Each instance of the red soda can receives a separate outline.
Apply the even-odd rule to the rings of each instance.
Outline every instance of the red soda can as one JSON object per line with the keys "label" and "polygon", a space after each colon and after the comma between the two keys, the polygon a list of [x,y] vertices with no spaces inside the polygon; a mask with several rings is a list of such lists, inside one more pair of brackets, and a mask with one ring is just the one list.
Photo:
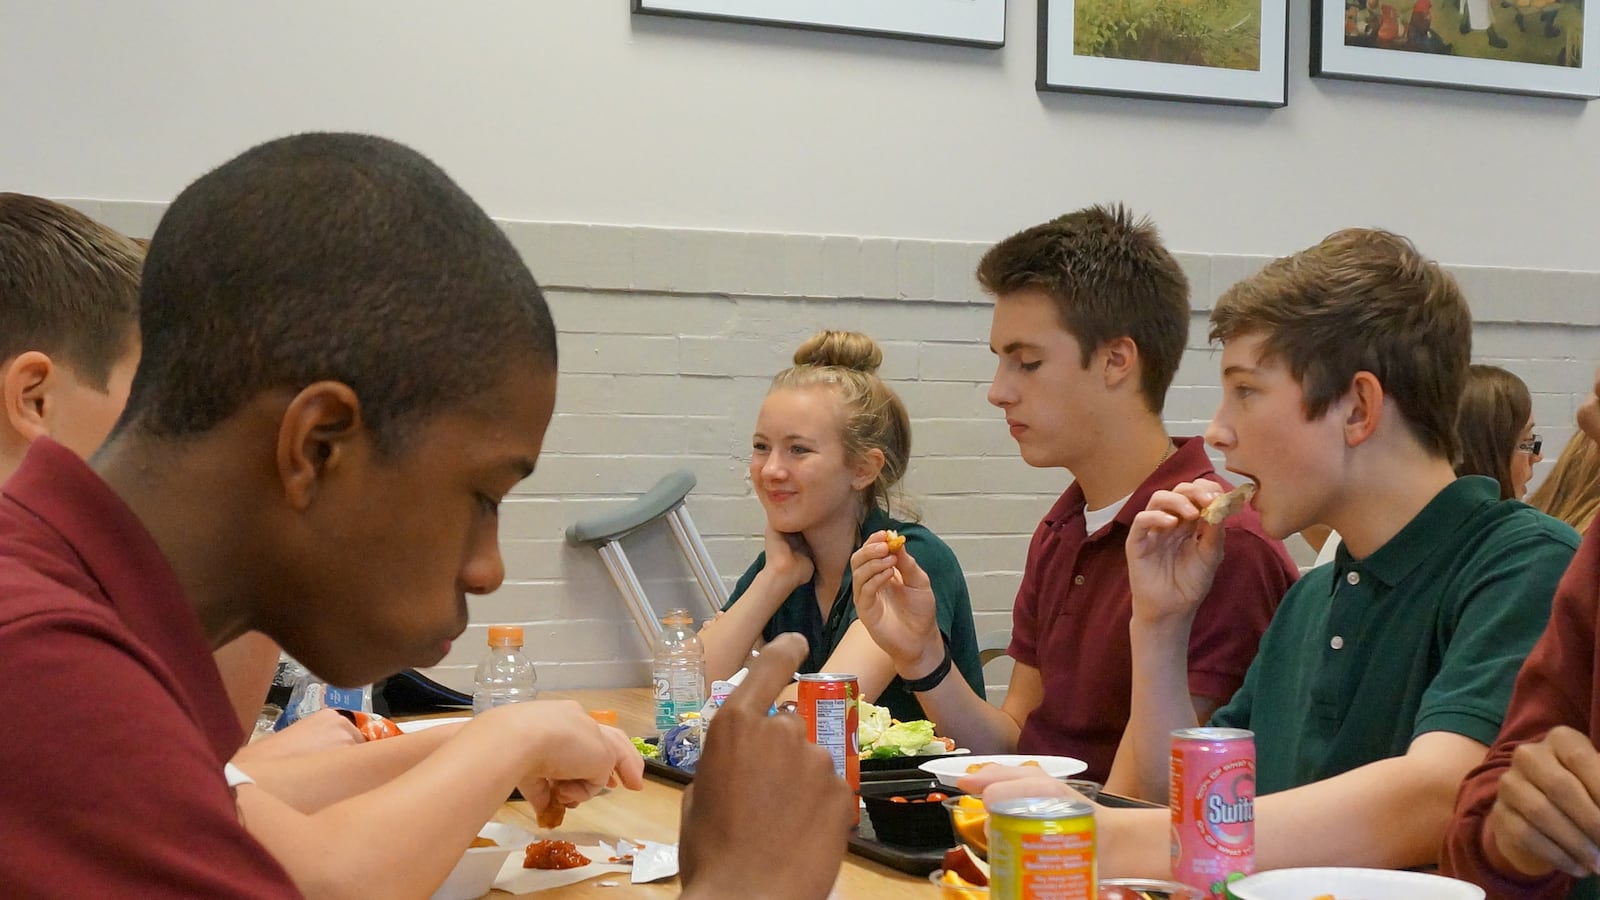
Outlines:
{"label": "red soda can", "polygon": [[859,690],[857,677],[853,674],[815,673],[799,675],[798,680],[798,713],[808,722],[808,736],[811,742],[827,749],[832,757],[836,773],[846,780],[853,792],[859,792],[860,768],[858,733],[859,713],[858,704]]}
{"label": "red soda can", "polygon": [[1218,900],[1228,897],[1226,885],[1254,871],[1253,805],[1255,797],[1255,758],[1254,735],[1250,730],[1225,728],[1190,728],[1173,731],[1170,762],[1169,801],[1172,829],[1171,858],[1173,879],[1205,891]]}

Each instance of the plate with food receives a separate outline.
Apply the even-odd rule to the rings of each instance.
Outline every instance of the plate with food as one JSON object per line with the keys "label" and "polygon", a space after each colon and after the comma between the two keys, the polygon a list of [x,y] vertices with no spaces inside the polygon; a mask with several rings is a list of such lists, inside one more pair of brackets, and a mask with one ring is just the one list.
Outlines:
{"label": "plate with food", "polygon": [[1229,893],[1238,900],[1483,900],[1486,892],[1475,885],[1442,876],[1408,871],[1347,867],[1306,867],[1271,870],[1246,877],[1228,885]]}
{"label": "plate with food", "polygon": [[1047,776],[1058,779],[1065,779],[1087,770],[1087,763],[1076,758],[1033,754],[999,754],[995,755],[974,755],[933,759],[921,763],[918,768],[936,777],[945,785],[956,787],[959,780],[987,766],[995,765],[1019,767],[1028,766],[1037,767]]}
{"label": "plate with food", "polygon": [[862,772],[889,771],[911,769],[921,762],[933,758],[968,754],[968,749],[956,747],[952,739],[935,735],[935,724],[927,720],[902,721],[894,719],[887,708],[858,700],[858,747]]}

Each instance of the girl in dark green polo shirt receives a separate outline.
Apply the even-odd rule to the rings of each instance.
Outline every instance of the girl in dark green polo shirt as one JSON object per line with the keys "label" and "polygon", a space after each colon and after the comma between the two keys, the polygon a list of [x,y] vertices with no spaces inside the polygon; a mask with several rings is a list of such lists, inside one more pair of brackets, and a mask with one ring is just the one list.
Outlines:
{"label": "girl in dark green polo shirt", "polygon": [[890,492],[906,472],[911,440],[909,417],[899,397],[875,374],[883,355],[872,338],[853,332],[821,331],[795,352],[794,366],[777,374],[759,412],[752,443],[749,477],[766,514],[765,548],[738,581],[723,614],[703,630],[708,679],[726,678],[742,666],[751,649],[781,633],[794,630],[809,639],[811,651],[802,672],[848,672],[858,676],[862,698],[887,706],[901,720],[924,718],[920,707],[896,676],[893,664],[857,622],[849,565],[850,556],[875,532],[894,529],[907,538],[904,550],[929,574],[938,603],[938,623],[949,643],[954,666],[981,697],[982,676],[969,598],[958,561],[950,548],[924,526],[890,516]]}

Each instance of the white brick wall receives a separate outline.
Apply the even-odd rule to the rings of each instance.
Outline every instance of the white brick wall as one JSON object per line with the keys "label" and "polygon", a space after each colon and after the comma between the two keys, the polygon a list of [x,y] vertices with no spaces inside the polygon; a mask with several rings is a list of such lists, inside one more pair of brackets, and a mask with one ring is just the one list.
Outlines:
{"label": "white brick wall", "polygon": [[[647,651],[596,553],[565,546],[561,536],[570,522],[625,503],[672,469],[688,468],[699,481],[688,506],[724,580],[730,584],[760,549],[761,511],[749,488],[745,465],[749,429],[771,374],[785,365],[798,342],[821,327],[860,329],[884,345],[883,375],[901,392],[914,418],[914,456],[907,481],[930,526],[951,544],[967,572],[980,632],[1006,628],[1030,533],[1071,476],[1024,465],[985,393],[994,362],[987,348],[989,308],[970,276],[985,243],[699,231],[514,221],[504,227],[546,289],[560,334],[561,376],[556,413],[537,472],[503,505],[502,523],[508,582],[497,594],[473,601],[473,625],[434,675],[451,684],[468,683],[489,623],[522,623],[546,687],[640,685],[647,679]],[[1600,273],[1457,267],[1477,317],[1476,356],[1521,374],[1535,394],[1535,414],[1551,460],[1573,431],[1572,415],[1600,360]],[[1175,434],[1199,434],[1219,399],[1216,353],[1206,345],[1206,312],[1219,290],[1260,267],[1264,257],[1181,253],[1196,307],[1187,354],[1168,399],[1166,416]],[[701,602],[666,527],[631,537],[626,546],[658,609]],[[77,204],[135,234],[149,234],[161,205],[86,201]],[[1004,683],[1004,669],[996,666],[990,680]]]}

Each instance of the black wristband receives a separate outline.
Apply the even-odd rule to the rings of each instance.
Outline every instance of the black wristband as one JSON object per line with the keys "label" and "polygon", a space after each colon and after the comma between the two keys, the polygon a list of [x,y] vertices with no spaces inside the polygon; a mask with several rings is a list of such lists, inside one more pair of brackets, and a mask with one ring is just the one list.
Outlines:
{"label": "black wristband", "polygon": [[951,671],[953,660],[950,650],[948,639],[941,633],[944,649],[942,659],[930,673],[917,679],[902,679],[904,688],[909,692],[917,693],[930,691],[938,687]]}

